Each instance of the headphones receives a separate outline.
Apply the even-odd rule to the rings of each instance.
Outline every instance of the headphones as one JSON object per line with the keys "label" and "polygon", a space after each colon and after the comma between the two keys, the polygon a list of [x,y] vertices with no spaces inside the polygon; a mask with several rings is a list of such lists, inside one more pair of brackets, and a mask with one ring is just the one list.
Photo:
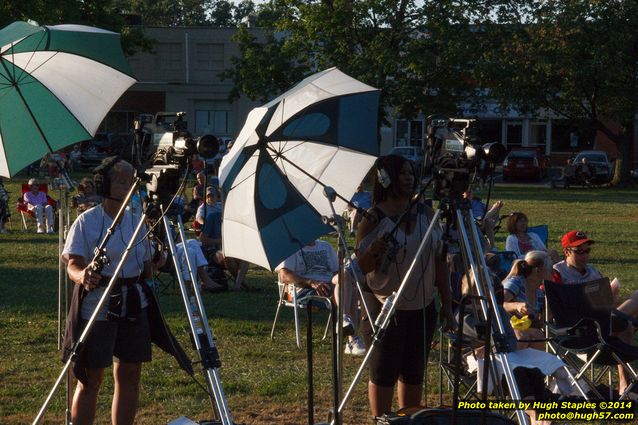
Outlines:
{"label": "headphones", "polygon": [[393,183],[389,174],[382,165],[383,161],[386,157],[384,156],[379,156],[375,162],[375,167],[377,171],[377,178],[380,185],[385,189],[387,189]]}
{"label": "headphones", "polygon": [[111,197],[111,183],[108,175],[110,171],[121,159],[119,156],[112,156],[104,159],[100,165],[93,170],[94,174],[93,183],[94,181],[95,190],[97,194],[105,198]]}

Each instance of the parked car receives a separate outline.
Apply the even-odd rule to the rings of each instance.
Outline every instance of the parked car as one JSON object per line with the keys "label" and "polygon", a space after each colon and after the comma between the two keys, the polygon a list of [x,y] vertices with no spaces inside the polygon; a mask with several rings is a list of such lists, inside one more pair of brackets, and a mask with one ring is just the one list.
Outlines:
{"label": "parked car", "polygon": [[86,168],[98,165],[103,159],[109,156],[118,155],[127,156],[127,149],[130,148],[131,142],[128,137],[113,133],[98,133],[95,138],[80,143],[81,155],[81,166]]}
{"label": "parked car", "polygon": [[420,147],[414,146],[399,146],[393,148],[390,153],[402,156],[414,162],[417,170],[421,170],[423,166],[424,156],[424,152]]}
{"label": "parked car", "polygon": [[583,159],[586,158],[586,162],[592,169],[592,175],[588,180],[594,184],[606,183],[612,180],[613,172],[613,166],[606,152],[597,150],[589,150],[585,151],[580,151],[571,164],[578,168],[583,163]]}
{"label": "parked car", "polygon": [[551,168],[550,162],[548,157],[542,153],[540,149],[531,147],[514,147],[509,152],[503,163],[503,180],[518,179],[536,179],[540,180],[548,176]]}

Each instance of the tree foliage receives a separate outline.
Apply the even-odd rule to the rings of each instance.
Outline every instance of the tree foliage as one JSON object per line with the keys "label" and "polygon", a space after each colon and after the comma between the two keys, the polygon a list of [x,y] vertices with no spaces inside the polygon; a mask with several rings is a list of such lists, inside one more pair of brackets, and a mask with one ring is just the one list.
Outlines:
{"label": "tree foliage", "polygon": [[638,4],[634,1],[600,1],[568,0],[534,1],[518,1],[514,7],[511,2],[490,2],[492,10],[499,10],[498,15],[486,10],[476,16],[476,24],[481,28],[480,43],[481,55],[475,66],[475,75],[479,86],[488,89],[492,95],[504,104],[513,104],[523,111],[546,110],[561,118],[566,118],[604,134],[616,143],[621,155],[622,173],[616,175],[628,179],[630,147],[633,143],[635,116],[638,104]]}
{"label": "tree foliage", "polygon": [[[264,101],[288,88],[307,74],[334,66],[346,73],[382,90],[382,110],[406,116],[413,116],[422,112],[456,112],[459,96],[469,81],[463,69],[457,66],[456,60],[463,50],[463,45],[452,54],[444,39],[432,37],[432,32],[446,32],[452,27],[444,10],[447,1],[371,0],[356,1],[342,0],[309,1],[305,0],[273,0],[257,9],[257,25],[261,31],[258,35],[244,28],[239,30],[235,40],[240,44],[241,56],[234,59],[232,69],[222,75],[235,83],[234,97],[242,93],[252,98]],[[434,23],[435,29],[428,29],[428,23]]]}
{"label": "tree foliage", "polygon": [[237,38],[242,54],[232,62],[234,67],[223,75],[234,81],[234,97],[242,93],[254,99],[265,100],[286,89],[306,75],[335,65],[348,74],[382,90],[382,106],[384,110],[409,117],[419,113],[455,113],[460,102],[480,103],[493,99],[524,112],[548,111],[555,116],[569,119],[590,130],[600,130],[618,145],[622,157],[627,157],[632,138],[637,101],[638,3],[634,1],[540,0],[500,1],[491,0],[441,1],[379,0],[272,0],[257,8],[257,25],[262,33],[240,29]]}

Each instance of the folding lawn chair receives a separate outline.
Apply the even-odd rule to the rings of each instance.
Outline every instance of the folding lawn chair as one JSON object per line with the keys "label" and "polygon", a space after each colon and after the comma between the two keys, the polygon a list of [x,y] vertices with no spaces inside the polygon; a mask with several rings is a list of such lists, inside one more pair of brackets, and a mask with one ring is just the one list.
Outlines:
{"label": "folding lawn chair", "polygon": [[[587,383],[595,398],[604,399],[595,386],[607,371],[609,366],[621,365],[631,376],[631,382],[619,399],[624,399],[638,382],[638,376],[629,363],[638,360],[638,347],[627,344],[611,333],[621,330],[634,320],[623,313],[613,308],[614,303],[608,277],[581,284],[560,284],[546,280],[544,286],[549,307],[553,316],[553,322],[550,326],[550,333],[555,336],[550,343],[551,348],[568,364],[578,372],[574,377],[576,382],[581,379]],[[606,367],[596,376],[587,377],[586,372],[592,364]],[[582,395],[587,399],[592,398],[581,390]],[[577,355],[586,356],[585,362]]]}
{"label": "folding lawn chair", "polygon": [[[301,332],[300,327],[299,310],[307,308],[307,300],[297,298],[297,291],[295,285],[277,282],[278,288],[278,303],[271,331],[271,340],[274,340],[274,334],[278,318],[282,307],[286,307],[293,308],[296,344],[299,349],[302,348],[300,332]],[[322,341],[326,339],[330,328],[332,310],[329,308],[330,313],[329,313]],[[326,305],[329,307],[331,302],[329,298],[323,297],[326,301]]]}
{"label": "folding lawn chair", "polygon": [[[28,231],[28,222],[33,222],[35,219],[35,213],[29,210],[27,204],[24,200],[24,194],[30,191],[30,186],[26,183],[21,185],[21,196],[17,199],[16,208],[19,213],[20,213],[22,221],[24,232]],[[48,204],[52,206],[54,210],[54,214],[57,209],[57,202],[48,195],[48,185],[45,183],[41,183],[39,186],[39,191],[44,192],[47,196],[47,200]],[[56,222],[58,220],[53,220]]]}
{"label": "folding lawn chair", "polygon": [[533,233],[537,234],[545,246],[547,246],[548,241],[549,237],[549,228],[547,224],[542,224],[544,225],[540,225],[529,227],[528,228],[528,233]]}

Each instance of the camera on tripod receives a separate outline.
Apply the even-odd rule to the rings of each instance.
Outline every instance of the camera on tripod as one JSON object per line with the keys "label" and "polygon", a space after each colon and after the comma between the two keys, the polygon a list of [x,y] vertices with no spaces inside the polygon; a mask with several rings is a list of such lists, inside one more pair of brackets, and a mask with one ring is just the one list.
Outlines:
{"label": "camera on tripod", "polygon": [[152,199],[156,198],[165,207],[179,189],[180,177],[186,169],[189,160],[193,154],[198,154],[208,159],[216,156],[219,151],[220,145],[218,140],[215,136],[208,134],[194,139],[187,129],[186,112],[159,112],[153,116],[148,114],[139,115],[139,119],[135,121],[135,143],[137,152],[136,161],[138,166],[151,164],[145,171],[150,180],[147,184],[148,197]]}
{"label": "camera on tripod", "polygon": [[426,119],[427,129],[427,151],[432,163],[432,172],[434,183],[434,198],[438,199],[460,197],[469,187],[471,174],[484,179],[492,173],[497,165],[504,161],[506,154],[505,146],[497,142],[481,144],[477,134],[476,121],[471,119],[462,119],[452,118],[442,115],[432,115]]}

